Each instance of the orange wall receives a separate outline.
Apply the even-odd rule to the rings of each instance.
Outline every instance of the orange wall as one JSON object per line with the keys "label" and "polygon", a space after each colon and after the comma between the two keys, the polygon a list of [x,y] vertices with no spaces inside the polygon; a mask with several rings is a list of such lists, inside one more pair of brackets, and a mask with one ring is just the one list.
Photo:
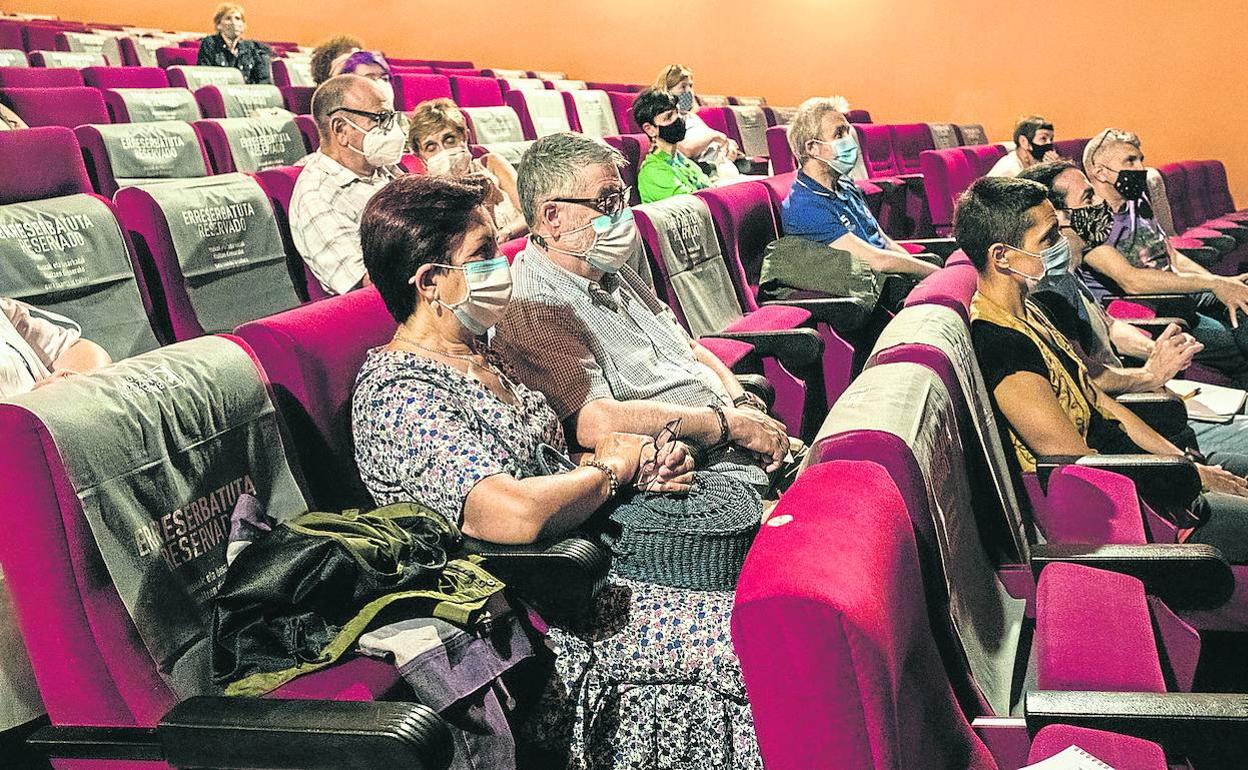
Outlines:
{"label": "orange wall", "polygon": [[[1096,2],[1089,0],[943,0],[754,0],[463,0],[457,3],[386,0],[322,4],[296,0],[253,0],[247,3],[250,36],[311,44],[339,30],[358,34],[374,47],[419,58],[469,58],[481,66],[561,69],[578,78],[647,83],[662,65],[675,59],[695,70],[698,89],[711,93],[762,94],[775,104],[794,104],[807,95],[839,93],[872,112],[876,122],[934,121],[983,122],[993,139],[1006,139],[1017,116],[1038,111],[1056,122],[1059,137],[1088,136],[1109,124],[1140,132],[1150,164],[1215,156],[1225,161],[1238,205],[1248,206],[1248,99],[1248,58],[1241,54],[1248,37],[1248,7],[1243,0]],[[187,4],[158,0],[100,3],[96,0],[21,0],[8,10],[57,13],[63,18],[122,22],[181,29],[208,29],[215,2]]]}

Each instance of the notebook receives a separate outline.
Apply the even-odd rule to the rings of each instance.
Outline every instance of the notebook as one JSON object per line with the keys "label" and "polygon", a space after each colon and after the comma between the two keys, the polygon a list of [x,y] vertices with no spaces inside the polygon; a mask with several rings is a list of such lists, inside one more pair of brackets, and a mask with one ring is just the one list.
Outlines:
{"label": "notebook", "polygon": [[1042,761],[1019,769],[1021,770],[1114,770],[1111,766],[1095,757],[1077,746],[1071,745],[1061,752]]}
{"label": "notebook", "polygon": [[1205,422],[1228,423],[1232,421],[1234,416],[1241,412],[1248,397],[1248,392],[1240,389],[1178,379],[1167,382],[1167,387],[1183,399],[1189,419]]}

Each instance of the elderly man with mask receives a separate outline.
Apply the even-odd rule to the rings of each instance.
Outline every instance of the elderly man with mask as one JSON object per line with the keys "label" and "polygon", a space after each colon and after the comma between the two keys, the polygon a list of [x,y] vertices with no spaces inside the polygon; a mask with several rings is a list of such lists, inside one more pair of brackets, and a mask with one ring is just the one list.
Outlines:
{"label": "elderly man with mask", "polygon": [[356,75],[339,75],[323,83],[313,95],[312,111],[320,136],[320,149],[306,158],[292,194],[290,206],[290,223],[293,242],[319,283],[330,294],[342,294],[368,281],[359,238],[360,215],[373,194],[405,171],[399,164],[406,139],[399,113],[393,111],[393,93],[387,84]]}
{"label": "elderly man with mask", "polygon": [[1110,223],[1104,234],[1087,244],[1090,248],[1084,259],[1083,278],[1098,299],[1104,301],[1111,293],[1102,282],[1116,284],[1124,294],[1175,293],[1193,294],[1199,312],[1198,322],[1191,334],[1206,347],[1198,361],[1227,375],[1241,387],[1248,386],[1248,298],[1248,289],[1242,277],[1216,276],[1174,248],[1154,215],[1146,194],[1146,170],[1138,136],[1128,132],[1107,128],[1090,141],[1084,151],[1083,164],[1093,192],[1102,200]]}
{"label": "elderly man with mask", "polygon": [[1060,156],[1053,150],[1054,128],[1052,123],[1040,116],[1031,116],[1020,120],[1013,131],[1014,150],[1001,158],[986,175],[995,177],[1000,176],[1013,177],[1041,162],[1058,160]]}
{"label": "elderly man with mask", "polygon": [[586,136],[563,133],[540,138],[524,155],[518,174],[519,196],[532,237],[513,265],[513,294],[505,316],[497,328],[497,343],[524,383],[543,392],[566,426],[570,442],[590,448],[612,430],[653,435],[679,419],[681,438],[705,450],[707,467],[761,487],[767,484],[767,473],[779,469],[790,448],[785,426],[769,417],[760,401],[744,392],[731,371],[685,332],[654,292],[626,263],[641,246],[619,170],[625,162],[619,152]]}
{"label": "elderly man with mask", "polygon": [[878,273],[899,273],[919,279],[936,271],[938,267],[914,256],[886,234],[868,208],[863,193],[848,176],[858,160],[860,150],[851,126],[831,98],[807,99],[798,109],[788,129],[788,140],[800,167],[789,195],[781,208],[784,235],[806,238],[848,252]]}

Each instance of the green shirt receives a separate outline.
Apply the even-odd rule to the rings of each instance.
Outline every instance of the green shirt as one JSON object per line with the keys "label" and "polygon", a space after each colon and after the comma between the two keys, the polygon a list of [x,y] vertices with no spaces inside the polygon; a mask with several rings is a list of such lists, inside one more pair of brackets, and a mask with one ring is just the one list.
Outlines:
{"label": "green shirt", "polygon": [[638,192],[643,203],[648,203],[710,187],[711,181],[698,165],[677,152],[673,155],[657,149],[648,154],[642,162],[638,176]]}

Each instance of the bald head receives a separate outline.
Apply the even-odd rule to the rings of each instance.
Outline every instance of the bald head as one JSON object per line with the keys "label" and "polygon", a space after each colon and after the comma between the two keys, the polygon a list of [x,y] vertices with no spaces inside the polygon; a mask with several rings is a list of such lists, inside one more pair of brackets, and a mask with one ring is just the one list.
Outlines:
{"label": "bald head", "polygon": [[337,110],[342,107],[369,112],[378,112],[392,109],[392,105],[388,102],[388,96],[377,82],[357,75],[349,74],[332,77],[321,84],[314,93],[312,101],[312,113],[323,143],[331,134],[331,124]]}

